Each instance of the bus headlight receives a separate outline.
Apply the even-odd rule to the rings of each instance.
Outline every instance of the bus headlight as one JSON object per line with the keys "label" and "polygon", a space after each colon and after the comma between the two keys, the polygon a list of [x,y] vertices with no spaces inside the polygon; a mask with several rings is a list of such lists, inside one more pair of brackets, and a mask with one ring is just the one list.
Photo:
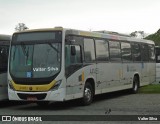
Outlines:
{"label": "bus headlight", "polygon": [[58,80],[50,90],[57,90],[58,89],[60,85],[62,80],[59,80],[59,82]]}
{"label": "bus headlight", "polygon": [[11,90],[15,90],[13,86],[11,81],[9,79],[8,83],[9,81],[8,85],[9,83],[9,87]]}

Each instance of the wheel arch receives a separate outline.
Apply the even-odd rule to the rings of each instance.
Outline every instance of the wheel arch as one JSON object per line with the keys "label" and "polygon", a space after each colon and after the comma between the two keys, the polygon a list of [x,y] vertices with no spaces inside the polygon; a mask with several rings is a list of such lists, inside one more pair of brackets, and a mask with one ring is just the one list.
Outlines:
{"label": "wheel arch", "polygon": [[135,73],[133,77],[133,84],[134,82],[134,77],[137,77],[138,81],[138,87],[140,87],[140,77],[139,73]]}
{"label": "wheel arch", "polygon": [[85,85],[86,83],[90,83],[93,89],[93,95],[95,95],[95,80],[93,78],[89,78],[85,81]]}

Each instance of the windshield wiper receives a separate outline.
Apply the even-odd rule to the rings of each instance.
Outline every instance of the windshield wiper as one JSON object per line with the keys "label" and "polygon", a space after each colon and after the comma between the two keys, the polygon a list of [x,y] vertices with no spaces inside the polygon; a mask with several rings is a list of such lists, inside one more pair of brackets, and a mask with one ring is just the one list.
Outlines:
{"label": "windshield wiper", "polygon": [[52,45],[54,44],[48,43],[58,54],[59,52],[59,50],[55,47]]}

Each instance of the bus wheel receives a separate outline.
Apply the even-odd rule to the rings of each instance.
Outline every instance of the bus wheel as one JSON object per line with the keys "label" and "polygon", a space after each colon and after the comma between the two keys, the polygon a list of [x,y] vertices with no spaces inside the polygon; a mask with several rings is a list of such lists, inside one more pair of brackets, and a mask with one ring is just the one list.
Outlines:
{"label": "bus wheel", "polygon": [[88,105],[92,103],[93,99],[93,88],[91,84],[90,83],[86,83],[84,89],[82,101],[83,106],[84,105]]}
{"label": "bus wheel", "polygon": [[49,105],[49,101],[40,101],[35,103],[39,106],[40,106],[44,107]]}
{"label": "bus wheel", "polygon": [[139,84],[139,80],[137,76],[134,76],[133,82],[132,93],[137,93],[138,92]]}

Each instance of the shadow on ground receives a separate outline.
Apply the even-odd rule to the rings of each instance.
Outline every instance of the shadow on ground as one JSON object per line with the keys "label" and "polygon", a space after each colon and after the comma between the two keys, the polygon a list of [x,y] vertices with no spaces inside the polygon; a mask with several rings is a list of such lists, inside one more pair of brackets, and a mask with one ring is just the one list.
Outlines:
{"label": "shadow on ground", "polygon": [[[33,110],[37,111],[36,110],[62,110],[72,109],[83,106],[81,103],[81,100],[79,99],[75,100],[72,100],[64,102],[55,102],[51,103],[48,105],[39,106],[35,103],[31,103],[31,105],[23,106],[17,108],[15,109],[24,110],[33,111]],[[94,98],[94,100],[92,104],[90,105],[94,104],[97,104],[98,102],[102,102],[106,100],[114,99],[122,96],[131,95],[130,91],[128,90],[123,90],[125,91],[120,91],[111,93],[107,93],[99,95],[96,95]],[[21,103],[19,104],[23,104],[25,103]]]}
{"label": "shadow on ground", "polygon": [[28,104],[28,102],[24,102],[14,101],[4,100],[6,101],[0,101],[0,109],[3,108],[11,107],[12,106],[16,106]]}

